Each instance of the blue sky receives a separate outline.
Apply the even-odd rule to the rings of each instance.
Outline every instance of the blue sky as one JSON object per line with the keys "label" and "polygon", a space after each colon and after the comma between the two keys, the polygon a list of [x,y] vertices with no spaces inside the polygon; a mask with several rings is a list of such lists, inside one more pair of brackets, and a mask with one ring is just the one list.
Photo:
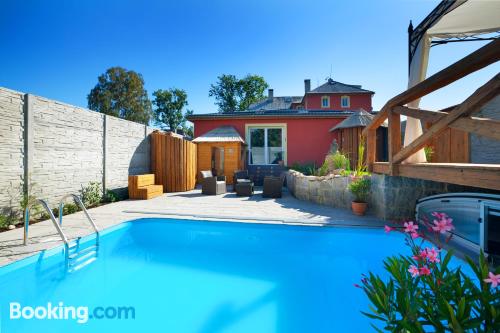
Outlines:
{"label": "blue sky", "polygon": [[[86,96],[97,80],[97,76],[112,66],[120,66],[137,71],[143,75],[149,95],[156,89],[175,87],[187,90],[190,107],[197,113],[216,112],[216,106],[208,94],[210,84],[215,82],[218,75],[225,73],[242,76],[248,73],[263,75],[277,95],[303,95],[303,78],[311,78],[313,88],[331,75],[334,80],[363,86],[376,92],[373,102],[375,111],[380,109],[387,100],[406,88],[407,80],[407,29],[410,18],[416,25],[438,4],[439,0],[367,0],[361,1],[335,0],[283,1],[279,0],[143,1],[28,1],[0,0],[0,86],[47,97],[86,107]],[[436,109],[459,103],[500,69],[497,63],[423,100],[422,106]],[[482,45],[473,41],[432,48],[429,72],[433,73]]]}

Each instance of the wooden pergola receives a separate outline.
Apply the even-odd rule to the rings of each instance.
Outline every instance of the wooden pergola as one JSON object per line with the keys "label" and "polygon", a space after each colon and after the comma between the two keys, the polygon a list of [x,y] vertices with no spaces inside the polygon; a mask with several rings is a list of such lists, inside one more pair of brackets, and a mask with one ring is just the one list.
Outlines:
{"label": "wooden pergola", "polygon": [[[370,124],[364,129],[363,134],[367,139],[367,163],[370,170],[375,173],[402,176],[490,189],[500,190],[500,164],[440,163],[402,163],[409,157],[421,149],[434,138],[449,128],[456,129],[494,139],[500,140],[500,121],[492,119],[473,117],[481,108],[500,93],[500,74],[496,74],[492,79],[478,89],[464,101],[460,104],[442,111],[435,111],[410,108],[405,105],[442,88],[466,76],[500,60],[500,39],[496,39],[469,55],[412,87],[388,101]],[[428,130],[404,148],[401,141],[401,115],[422,120],[431,124]],[[388,139],[389,161],[385,162],[376,161],[376,131],[387,118],[388,122]]]}

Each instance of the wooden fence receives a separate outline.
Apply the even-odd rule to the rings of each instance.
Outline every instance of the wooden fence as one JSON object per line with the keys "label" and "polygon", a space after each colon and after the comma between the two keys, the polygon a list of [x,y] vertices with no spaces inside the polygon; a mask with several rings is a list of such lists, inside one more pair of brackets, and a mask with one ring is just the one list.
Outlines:
{"label": "wooden fence", "polygon": [[[447,128],[440,133],[429,140],[428,146],[432,147],[433,152],[428,162],[439,163],[470,163],[470,140],[468,132],[451,128]],[[425,126],[424,132],[432,126],[432,123],[426,123]]]}
{"label": "wooden fence", "polygon": [[[339,145],[339,149],[343,154],[347,155],[350,161],[350,165],[351,169],[355,168],[358,162],[358,150],[363,129],[363,127],[352,127],[350,128],[343,128],[338,130]],[[377,129],[377,144],[376,151],[377,159],[381,161],[387,161],[387,130],[384,126]]]}
{"label": "wooden fence", "polygon": [[151,135],[151,170],[155,174],[156,184],[162,184],[165,192],[179,192],[193,190],[196,184],[197,154],[197,146],[193,143],[169,133],[153,132]]}

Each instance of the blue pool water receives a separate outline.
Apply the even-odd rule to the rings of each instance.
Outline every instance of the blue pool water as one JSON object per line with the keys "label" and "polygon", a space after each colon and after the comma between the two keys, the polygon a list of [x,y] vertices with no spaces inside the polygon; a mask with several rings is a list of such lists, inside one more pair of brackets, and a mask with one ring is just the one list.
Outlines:
{"label": "blue pool water", "polygon": [[[370,271],[382,273],[382,259],[405,250],[402,234],[395,233],[386,234],[380,229],[321,228],[315,227],[160,219],[141,219],[122,224],[102,234],[97,260],[71,273],[65,271],[63,251],[59,249],[0,268],[0,298],[1,332],[173,332],[177,333],[192,332],[366,332],[371,331],[368,319],[358,312],[366,309],[368,304],[364,293],[352,285],[359,282],[362,273]],[[8,319],[10,302],[33,307],[63,302],[66,306],[85,306],[89,308],[131,306],[135,308],[135,319],[90,319],[85,323],[79,323],[75,320]],[[93,245],[94,238],[83,241],[83,247]]]}

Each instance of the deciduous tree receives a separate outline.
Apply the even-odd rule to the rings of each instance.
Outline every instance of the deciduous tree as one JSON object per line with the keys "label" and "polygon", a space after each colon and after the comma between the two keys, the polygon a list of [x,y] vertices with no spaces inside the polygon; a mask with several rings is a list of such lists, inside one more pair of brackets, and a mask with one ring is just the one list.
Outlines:
{"label": "deciduous tree", "polygon": [[268,85],[262,76],[254,75],[248,75],[239,80],[236,76],[224,74],[218,77],[218,81],[210,86],[209,95],[211,97],[215,97],[215,104],[219,107],[219,112],[246,111],[250,105],[265,98],[264,92]]}
{"label": "deciduous tree", "polygon": [[167,90],[158,90],[153,93],[154,99],[153,103],[155,107],[153,111],[155,120],[159,125],[165,129],[168,129],[176,133],[178,129],[180,127],[187,130],[186,120],[185,116],[192,114],[192,110],[187,110],[183,114],[183,109],[188,105],[187,94],[183,89],[172,88]]}
{"label": "deciduous tree", "polygon": [[109,115],[145,124],[148,124],[151,118],[151,103],[148,97],[147,92],[144,88],[144,81],[141,75],[133,71],[118,67],[111,67],[103,74],[98,77],[98,84],[92,89],[87,97],[89,109]]}

